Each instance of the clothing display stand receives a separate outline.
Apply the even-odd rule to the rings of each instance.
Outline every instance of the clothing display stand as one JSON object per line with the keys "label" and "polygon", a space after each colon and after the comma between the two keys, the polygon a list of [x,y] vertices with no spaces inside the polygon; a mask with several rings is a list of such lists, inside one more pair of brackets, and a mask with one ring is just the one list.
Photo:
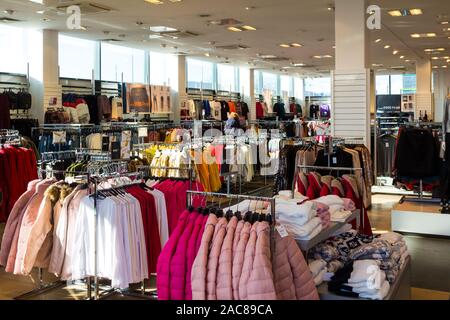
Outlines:
{"label": "clothing display stand", "polygon": [[[349,217],[345,223],[339,224],[341,223],[332,224],[328,229],[324,231],[315,238],[311,240],[307,241],[302,241],[298,242],[303,251],[307,251],[319,243],[327,239],[342,226],[356,218],[357,224],[357,229],[359,229],[362,222],[362,226],[364,229],[365,223],[364,215],[361,214],[363,209],[354,212],[351,217]],[[307,166],[298,165],[294,175],[294,178],[292,188],[292,198],[294,198],[298,174],[301,171],[307,172],[321,170],[319,171],[342,172],[347,172],[355,174],[364,170],[361,168],[355,168],[333,167]],[[360,202],[361,208],[364,208],[363,198],[361,193],[360,198]],[[360,182],[360,189],[364,191],[364,185],[362,179]]]}

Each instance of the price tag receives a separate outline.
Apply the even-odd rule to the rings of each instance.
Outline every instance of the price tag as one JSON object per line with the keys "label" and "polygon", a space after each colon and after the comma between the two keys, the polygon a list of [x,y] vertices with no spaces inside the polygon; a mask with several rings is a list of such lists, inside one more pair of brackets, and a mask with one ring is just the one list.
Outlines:
{"label": "price tag", "polygon": [[148,128],[144,127],[142,128],[138,128],[138,135],[140,138],[147,137],[148,135]]}
{"label": "price tag", "polygon": [[337,165],[337,158],[335,157],[333,157],[333,161],[332,159],[334,165]]}
{"label": "price tag", "polygon": [[280,225],[276,227],[277,230],[281,237],[284,238],[288,236],[289,235],[284,225]]}

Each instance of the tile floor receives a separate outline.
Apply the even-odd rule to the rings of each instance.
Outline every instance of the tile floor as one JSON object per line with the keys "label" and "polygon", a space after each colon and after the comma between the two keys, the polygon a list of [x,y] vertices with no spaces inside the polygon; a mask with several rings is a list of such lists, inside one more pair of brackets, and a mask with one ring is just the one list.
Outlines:
{"label": "tile floor", "polygon": [[[442,240],[407,236],[406,238],[412,259],[412,300],[450,300],[450,240]],[[37,282],[37,274],[36,270],[30,277],[20,277],[5,273],[3,268],[0,268],[0,300],[9,300],[34,289]],[[398,201],[400,197],[391,195],[374,195],[372,208],[369,213],[370,219],[375,232],[391,231],[391,226],[390,217],[392,208]],[[85,298],[86,292],[83,285],[70,285],[58,288],[39,295],[31,297],[28,299],[43,300],[80,300]],[[55,280],[52,276],[44,272],[44,282],[51,282]],[[108,299],[132,299],[131,297],[118,295],[113,295]],[[149,288],[154,288],[154,278],[153,280],[145,285]],[[2,235],[4,226],[0,224],[0,235]]]}

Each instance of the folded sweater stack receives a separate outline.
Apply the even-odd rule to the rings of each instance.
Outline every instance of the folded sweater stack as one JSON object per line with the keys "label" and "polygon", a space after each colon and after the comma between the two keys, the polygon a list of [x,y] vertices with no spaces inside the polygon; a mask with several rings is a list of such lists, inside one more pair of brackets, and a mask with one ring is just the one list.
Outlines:
{"label": "folded sweater stack", "polygon": [[309,268],[312,274],[314,282],[317,287],[319,286],[326,280],[327,276],[327,263],[323,260],[319,259],[321,260],[311,260],[309,263]]}
{"label": "folded sweater stack", "polygon": [[359,261],[351,262],[337,272],[336,273],[329,283],[329,291],[339,295],[351,297],[375,300],[383,300],[388,295],[390,288],[389,282],[386,279],[386,274],[380,268],[377,262],[373,260],[361,260]]}

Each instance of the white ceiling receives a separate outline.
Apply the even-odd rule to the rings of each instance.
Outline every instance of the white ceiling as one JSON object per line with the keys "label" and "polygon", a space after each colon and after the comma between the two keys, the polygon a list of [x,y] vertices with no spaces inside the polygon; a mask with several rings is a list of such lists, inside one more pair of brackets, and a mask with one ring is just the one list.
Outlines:
{"label": "white ceiling", "polygon": [[[27,0],[0,0],[0,17],[9,17],[24,21],[9,24],[14,25],[42,29],[51,29],[58,30],[65,34],[95,40],[115,38],[122,41],[121,45],[171,53],[184,52],[191,56],[197,56],[221,62],[228,58],[231,64],[247,64],[254,61],[257,68],[280,70],[280,68],[290,66],[290,62],[303,63],[314,67],[288,69],[290,73],[311,74],[331,70],[334,66],[334,59],[313,59],[314,55],[334,55],[334,12],[327,9],[334,0],[186,0],[176,3],[172,3],[166,0],[164,5],[153,5],[140,0],[95,0],[89,1],[115,9],[108,13],[82,15],[82,25],[88,27],[88,31],[69,31],[66,26],[66,16],[48,12],[43,15],[35,12],[47,9],[60,3],[77,4],[82,1],[58,0],[44,0],[44,6]],[[442,20],[450,20],[450,11],[449,0],[372,0],[369,4],[376,4],[383,8],[382,21],[383,25],[382,30],[369,32],[371,41],[370,50],[371,64],[384,64],[379,68],[389,71],[391,67],[404,66],[414,71],[414,60],[425,57],[424,49],[430,47],[443,47],[447,49],[442,55],[449,55],[450,33],[442,31],[444,27],[438,23]],[[162,25],[199,34],[199,36],[167,40],[148,40],[149,33],[135,22],[143,22],[145,27]],[[233,18],[258,29],[256,31],[230,32],[223,26],[209,25],[207,21]],[[422,8],[424,15],[395,18],[388,15],[387,11],[393,8]],[[290,59],[282,62],[265,62],[258,58],[258,54],[271,54]],[[436,32],[438,37],[431,39],[411,39],[410,33]],[[214,47],[223,45],[243,45],[250,48],[239,50],[219,50]],[[297,42],[303,44],[302,48],[281,48],[278,44]],[[3,10],[14,10],[12,15],[3,12]],[[401,51],[396,55],[391,54],[393,49]],[[389,50],[382,48],[387,44],[392,46]],[[444,64],[450,65],[444,61],[435,64],[440,66]],[[378,38],[383,40],[379,43],[373,43]],[[51,19],[45,23],[42,18]],[[210,52],[210,58],[203,55]],[[204,14],[210,17],[199,17]],[[250,11],[245,8],[253,7]]]}

